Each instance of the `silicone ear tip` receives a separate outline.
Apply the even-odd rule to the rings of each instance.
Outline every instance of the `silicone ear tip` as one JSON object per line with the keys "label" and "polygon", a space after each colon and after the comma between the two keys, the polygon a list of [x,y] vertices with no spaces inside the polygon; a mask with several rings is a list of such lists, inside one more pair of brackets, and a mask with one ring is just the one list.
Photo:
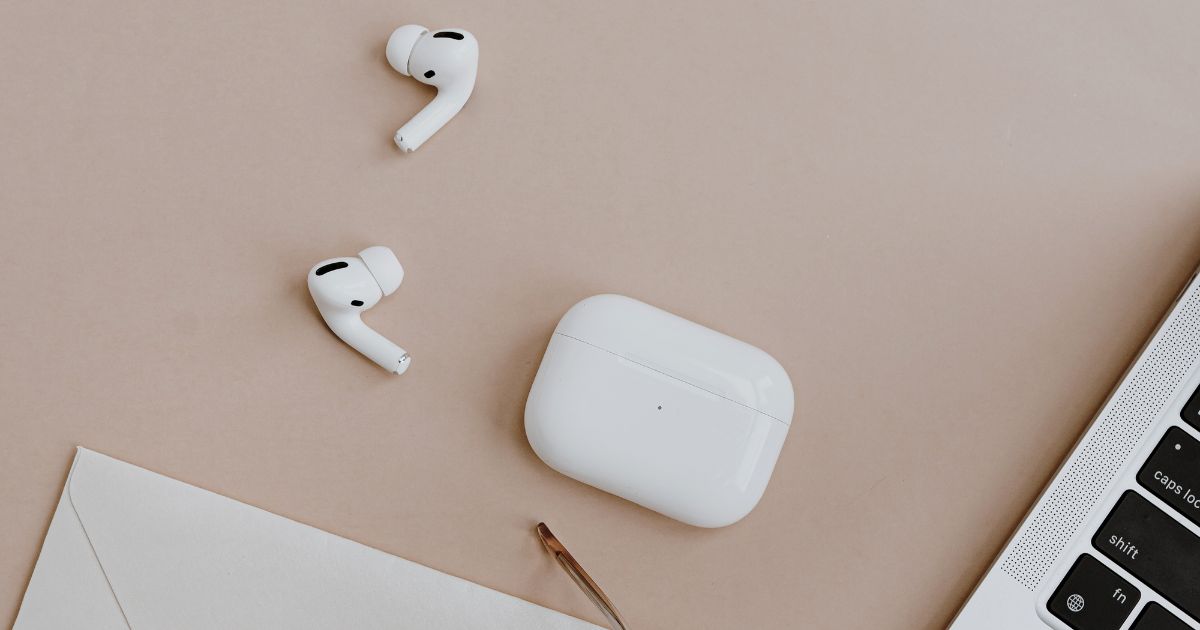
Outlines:
{"label": "silicone ear tip", "polygon": [[384,246],[372,246],[359,253],[359,257],[376,280],[385,296],[394,292],[400,285],[404,276],[403,268],[392,250]]}
{"label": "silicone ear tip", "polygon": [[411,53],[419,39],[429,30],[419,25],[405,25],[396,29],[389,38],[386,48],[386,56],[389,63],[395,70],[406,76],[410,76],[408,69]]}

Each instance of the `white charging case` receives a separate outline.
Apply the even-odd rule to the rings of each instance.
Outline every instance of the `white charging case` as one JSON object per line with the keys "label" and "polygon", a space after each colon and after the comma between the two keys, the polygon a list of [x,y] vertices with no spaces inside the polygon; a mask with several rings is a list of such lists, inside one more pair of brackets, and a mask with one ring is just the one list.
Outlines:
{"label": "white charging case", "polygon": [[579,302],[559,321],[539,368],[525,408],[525,429],[530,443],[542,461],[561,473],[693,526],[720,527],[735,523],[753,510],[765,491],[792,421],[794,398],[791,382],[780,364],[762,350],[639,301],[618,295],[598,295]]}

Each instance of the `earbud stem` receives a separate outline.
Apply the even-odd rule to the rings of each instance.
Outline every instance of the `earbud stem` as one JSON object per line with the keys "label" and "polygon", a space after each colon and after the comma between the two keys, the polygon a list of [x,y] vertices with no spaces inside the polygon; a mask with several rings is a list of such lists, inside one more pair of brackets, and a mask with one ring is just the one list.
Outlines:
{"label": "earbud stem", "polygon": [[328,313],[323,311],[322,314],[332,332],[349,345],[385,369],[398,375],[404,373],[410,365],[410,357],[406,351],[363,323],[358,313]]}
{"label": "earbud stem", "polygon": [[437,131],[454,117],[462,109],[473,90],[473,76],[467,87],[455,89],[450,87],[440,89],[434,99],[396,132],[394,139],[400,149],[407,152],[415,151]]}

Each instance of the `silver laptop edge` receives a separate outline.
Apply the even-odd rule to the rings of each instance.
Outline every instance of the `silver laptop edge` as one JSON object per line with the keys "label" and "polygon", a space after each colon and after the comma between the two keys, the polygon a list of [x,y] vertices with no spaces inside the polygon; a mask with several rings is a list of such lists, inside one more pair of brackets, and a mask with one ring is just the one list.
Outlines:
{"label": "silver laptop edge", "polygon": [[[1074,620],[1075,615],[1100,615],[1098,606],[1115,606],[1123,612],[1107,614],[1113,629],[1128,630],[1142,614],[1169,612],[1191,628],[1200,630],[1200,623],[1121,565],[1130,565],[1116,550],[1094,546],[1092,541],[1122,498],[1142,504],[1141,498],[1160,509],[1199,538],[1200,527],[1138,481],[1137,474],[1169,429],[1173,427],[1200,441],[1200,431],[1182,420],[1180,412],[1200,383],[1200,283],[1195,272],[1090,425],[950,625],[950,630],[1090,630],[1091,624]],[[1077,565],[1081,576],[1095,561],[1134,587],[1113,589],[1112,601],[1087,600],[1066,590],[1065,578]],[[1058,614],[1049,611],[1052,596]],[[1200,581],[1200,566],[1196,567],[1195,580]],[[1131,612],[1118,626],[1117,618]],[[1073,620],[1070,626],[1059,617]]]}

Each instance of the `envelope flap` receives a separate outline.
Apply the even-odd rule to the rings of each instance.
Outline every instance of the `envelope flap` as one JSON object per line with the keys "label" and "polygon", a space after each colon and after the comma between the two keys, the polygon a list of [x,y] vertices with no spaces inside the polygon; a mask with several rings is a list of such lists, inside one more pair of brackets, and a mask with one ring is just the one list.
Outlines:
{"label": "envelope flap", "polygon": [[238,502],[82,448],[68,481],[68,496],[132,630],[239,628],[471,628],[597,630],[596,626]]}

